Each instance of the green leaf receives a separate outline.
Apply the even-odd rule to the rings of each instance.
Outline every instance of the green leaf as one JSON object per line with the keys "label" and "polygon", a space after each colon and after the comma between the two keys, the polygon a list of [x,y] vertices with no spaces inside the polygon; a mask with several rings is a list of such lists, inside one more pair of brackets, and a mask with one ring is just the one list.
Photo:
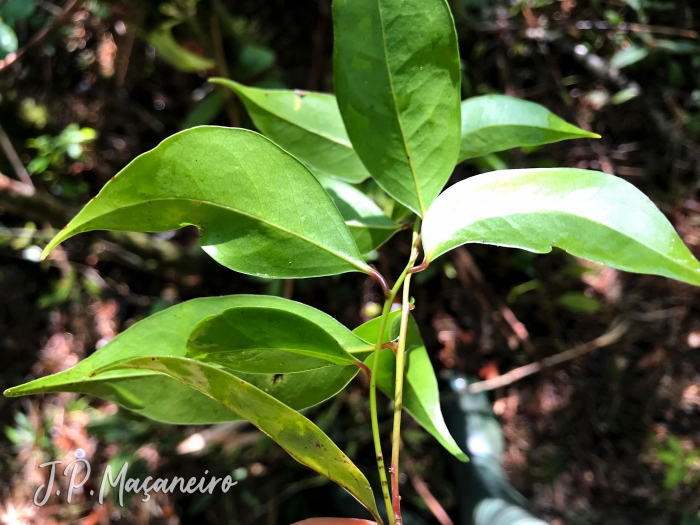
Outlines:
{"label": "green leaf", "polygon": [[577,292],[570,292],[564,294],[557,299],[557,303],[565,308],[574,312],[590,314],[599,312],[601,308],[600,302],[596,299]]}
{"label": "green leaf", "polygon": [[0,59],[4,59],[8,54],[16,52],[18,47],[18,42],[16,34],[11,27],[5,24],[0,21]]}
{"label": "green leaf", "polygon": [[270,90],[247,87],[230,80],[219,78],[211,78],[210,82],[228,87],[240,97],[256,127],[265,135],[303,162],[320,178],[331,176],[355,183],[361,182],[368,178],[369,174],[352,147],[339,112],[336,100],[333,95],[309,92],[282,90]]}
{"label": "green leaf", "polygon": [[131,231],[163,232],[193,224],[200,228],[200,242],[206,252],[220,264],[241,272],[271,278],[310,277],[356,271],[369,272],[342,217],[326,192],[304,165],[263,136],[247,130],[204,126],[180,132],[165,140],[156,148],[136,158],[104,187],[97,196],[45,247],[44,256],[62,241],[78,233],[99,229]]}
{"label": "green leaf", "polygon": [[357,188],[341,181],[330,179],[323,179],[321,183],[337,206],[347,225],[361,253],[366,254],[376,249],[387,241],[399,230],[399,226],[392,220],[388,218],[374,201]]}
{"label": "green leaf", "polygon": [[146,357],[116,364],[105,370],[117,370],[126,368],[159,372],[179,381],[220,403],[257,427],[286,450],[296,460],[342,486],[370,511],[377,522],[381,523],[371,487],[363,474],[326,434],[304,416],[245,381],[204,363],[189,359],[174,357]]}
{"label": "green leaf", "polygon": [[[248,306],[270,307],[301,315],[335,335],[339,343],[354,353],[363,351],[369,345],[366,341],[346,330],[338,330],[342,325],[326,314],[303,304],[275,297],[235,295],[231,296],[195,299],[166,309],[135,324],[71,369],[9,389],[4,394],[9,397],[56,392],[76,392],[93,395],[112,401],[152,419],[173,424],[197,424],[212,423],[237,419],[234,414],[209,398],[162,374],[127,370],[92,376],[96,370],[123,361],[139,357],[166,355],[185,356],[188,338],[195,326],[204,319],[233,307]],[[333,396],[345,387],[360,369],[354,366],[332,367],[292,374],[236,374],[293,408],[298,410],[315,405]]]}
{"label": "green leaf", "polygon": [[647,47],[634,44],[615,53],[610,62],[611,66],[619,68],[623,68],[629,66],[642,60],[649,55],[649,51]]}
{"label": "green leaf", "polygon": [[539,104],[503,95],[487,95],[464,100],[461,105],[462,119],[461,143],[459,161],[481,156],[518,147],[533,147],[569,139],[582,138],[601,138],[597,134],[585,131],[564,121]]}
{"label": "green leaf", "polygon": [[[436,377],[426,349],[414,319],[410,316],[407,334],[403,408],[427,431],[451,453],[462,461],[468,461],[467,457],[454,440],[446,426],[440,407],[439,391]],[[374,354],[365,359],[365,364],[378,374],[377,379],[378,386],[390,399],[394,399],[396,374],[396,362],[393,350],[387,349],[381,351],[378,371],[373,370]],[[391,313],[382,340],[388,342],[398,337],[400,325],[400,310]],[[379,323],[378,317],[353,330],[356,334],[367,340],[376,340]]]}
{"label": "green leaf", "polygon": [[238,58],[237,74],[242,78],[250,78],[261,74],[273,66],[276,59],[275,53],[267,47],[251,44],[246,44],[241,48]]}
{"label": "green leaf", "polygon": [[559,169],[533,169],[500,171],[474,176],[451,187],[436,200],[426,217],[422,229],[425,257],[430,261],[451,249],[466,243],[481,243],[520,248],[537,253],[548,253],[555,246],[576,256],[630,272],[656,274],[700,285],[700,265],[680,239],[671,224],[644,194],[622,179],[600,172],[563,168]]}
{"label": "green leaf", "polygon": [[223,108],[225,100],[223,94],[219,91],[214,91],[198,101],[186,117],[180,129],[188,129],[197,126],[210,124],[217,116]]}
{"label": "green leaf", "polygon": [[32,0],[6,0],[0,7],[0,17],[5,23],[13,28],[17,21],[27,18],[33,14],[36,8],[36,3]]}
{"label": "green leaf", "polygon": [[[376,343],[381,317],[376,317],[355,328],[352,332],[363,340],[373,343]],[[382,343],[386,343],[392,341],[392,330],[395,322],[397,324],[401,314],[401,310],[397,309],[390,312],[388,316],[384,332],[382,336]]]}
{"label": "green leaf", "polygon": [[[351,332],[339,324],[330,332],[302,315],[272,307],[235,307],[205,319],[195,327],[189,337],[187,357],[221,365],[236,371],[252,373],[293,373],[337,365],[344,366],[351,365],[360,366],[360,362],[345,350],[337,340],[340,331]],[[371,348],[368,343],[366,350]]]}
{"label": "green leaf", "polygon": [[453,170],[459,149],[460,109],[460,71],[456,32],[448,3],[444,0],[336,0],[332,3],[335,32],[334,62],[335,86],[339,108],[355,150],[379,185],[392,197],[422,216],[443,188]]}
{"label": "green leaf", "polygon": [[194,54],[178,44],[172,34],[172,28],[173,24],[169,22],[148,34],[147,40],[156,50],[160,58],[170,65],[183,72],[194,72],[211,69],[215,67],[214,60]]}

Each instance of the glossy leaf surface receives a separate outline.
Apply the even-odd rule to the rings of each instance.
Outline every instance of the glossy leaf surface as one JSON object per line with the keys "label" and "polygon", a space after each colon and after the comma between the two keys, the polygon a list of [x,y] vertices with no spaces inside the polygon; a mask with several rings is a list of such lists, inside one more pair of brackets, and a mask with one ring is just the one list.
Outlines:
{"label": "glossy leaf surface", "polygon": [[162,373],[196,390],[221,404],[257,427],[286,450],[296,460],[337,483],[348,491],[378,519],[378,513],[371,488],[365,476],[325,433],[304,416],[245,381],[219,369],[195,360],[173,357],[146,357],[113,365],[112,370],[127,368]]}
{"label": "glossy leaf surface", "polygon": [[340,331],[348,329],[339,325],[332,334],[319,325],[293,312],[267,307],[235,307],[205,319],[194,328],[188,341],[187,357],[223,366],[236,371],[252,373],[292,373],[338,365],[343,366],[360,364],[357,360],[344,349],[334,336]]}
{"label": "glossy leaf surface", "polygon": [[321,93],[285,90],[271,90],[248,87],[227,79],[213,78],[210,82],[228,87],[239,96],[258,130],[303,162],[316,174],[322,178],[331,176],[355,183],[361,182],[368,178],[369,174],[352,147],[339,112],[335,96]]}
{"label": "glossy leaf surface", "polygon": [[267,277],[308,277],[369,270],[336,207],[320,184],[304,165],[263,136],[248,130],[203,126],[181,132],[165,140],[156,148],[136,158],[104,187],[97,196],[51,242],[44,251],[44,256],[61,242],[77,233],[99,229],[126,231],[164,232],[188,225],[199,227],[203,249],[218,262],[240,272]]}
{"label": "glossy leaf surface", "polygon": [[555,246],[576,256],[627,271],[660,275],[700,285],[700,263],[694,258],[665,217],[644,194],[622,179],[600,172],[563,168],[498,171],[475,176],[456,184],[447,190],[435,201],[423,224],[423,243],[427,260],[432,260],[449,250],[465,243],[483,243],[524,249],[536,253],[548,253]]}
{"label": "glossy leaf surface", "polygon": [[399,225],[386,216],[374,201],[357,188],[341,181],[330,179],[324,179],[322,184],[338,208],[352,234],[361,253],[366,254],[378,248],[394,235],[399,229]]}
{"label": "glossy leaf surface", "polygon": [[[414,319],[410,316],[408,328],[406,346],[406,357],[403,402],[403,408],[427,431],[434,437],[451,453],[463,461],[468,461],[467,457],[454,440],[446,426],[441,410],[437,380],[426,349]],[[396,372],[396,358],[392,349],[381,350],[378,372],[373,369],[374,354],[367,357],[364,362],[378,374],[377,383],[380,389],[388,395],[390,399],[394,399]],[[391,313],[382,340],[386,342],[398,337],[400,325],[400,310]],[[374,319],[356,329],[355,333],[366,339],[376,338],[380,320]]]}
{"label": "glossy leaf surface", "polygon": [[487,95],[464,100],[461,105],[462,117],[461,125],[462,127],[459,160],[461,161],[517,147],[533,147],[569,139],[582,138],[600,138],[597,134],[588,132],[570,124],[555,115],[539,104],[503,95]]}
{"label": "glossy leaf surface", "polygon": [[332,5],[335,32],[334,75],[337,100],[348,134],[357,153],[380,186],[391,196],[422,216],[448,180],[458,156],[460,125],[460,73],[456,31],[449,6],[445,0],[335,0]]}
{"label": "glossy leaf surface", "polygon": [[[13,397],[34,394],[54,392],[76,392],[93,395],[112,401],[152,419],[174,424],[196,424],[211,423],[236,419],[234,414],[209,398],[164,375],[140,371],[127,370],[91,376],[95,371],[106,366],[136,357],[165,355],[185,356],[188,338],[195,326],[204,319],[236,306],[251,306],[272,307],[299,314],[337,335],[337,339],[343,346],[356,352],[365,349],[368,343],[348,331],[336,331],[341,325],[331,317],[315,309],[299,303],[274,297],[235,295],[231,296],[196,299],[172,307],[138,322],[71,369],[9,389],[5,394]],[[354,365],[350,367],[333,367],[292,374],[236,374],[295,409],[301,409],[318,404],[339,392],[360,370]]]}

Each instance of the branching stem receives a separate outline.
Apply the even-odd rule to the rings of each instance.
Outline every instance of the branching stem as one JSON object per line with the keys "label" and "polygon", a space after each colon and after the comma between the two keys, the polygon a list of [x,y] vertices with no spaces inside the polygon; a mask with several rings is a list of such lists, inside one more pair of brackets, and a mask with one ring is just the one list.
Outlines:
{"label": "branching stem", "polygon": [[[375,450],[375,455],[379,473],[382,493],[390,525],[395,525],[395,521],[391,501],[380,439],[377,411],[377,390],[376,386],[378,374],[374,373],[370,375],[370,384],[369,391],[372,432]],[[389,313],[391,309],[393,298],[389,297],[385,301],[380,320],[377,340],[374,353],[372,369],[377,371],[379,364],[379,354],[381,350],[383,338],[387,323]]]}
{"label": "branching stem", "polygon": [[[377,374],[373,373],[370,377],[370,383],[369,392],[372,432],[381,486],[382,493],[390,525],[401,525],[401,520],[398,489],[398,471],[392,464],[392,490],[395,494],[393,506],[388,483],[384,459],[381,446],[377,410]],[[389,289],[384,279],[376,279],[382,286],[386,297],[380,318],[379,327],[371,370],[376,371],[379,366],[379,355],[384,345],[384,337],[387,327],[388,318],[393,302],[414,264],[418,254],[420,219],[414,225],[414,230],[411,257],[408,264],[399,277],[393,287]],[[405,350],[406,330],[402,329],[396,352]],[[402,390],[403,378],[403,354],[400,374]],[[406,311],[401,314],[407,317],[407,313],[410,309],[410,305],[403,304]],[[399,407],[398,412],[400,417],[402,398],[399,398]],[[400,435],[400,423],[397,430],[395,426],[395,434]],[[397,455],[396,466],[398,466],[398,448],[394,447]],[[408,288],[404,292],[405,297],[408,293]],[[403,303],[409,303],[406,298]],[[396,421],[396,411],[393,419]],[[399,513],[395,516],[395,509]],[[376,275],[381,276],[377,271]]]}
{"label": "branching stem", "polygon": [[414,224],[411,254],[403,284],[402,309],[398,345],[396,351],[396,361],[394,407],[391,467],[390,466],[392,493],[392,501],[396,525],[402,525],[402,521],[400,505],[399,474],[399,460],[401,440],[400,434],[403,403],[403,393],[406,343],[409,314],[411,309],[410,298],[410,282],[412,274],[412,270],[419,253],[420,236],[419,232],[420,226],[420,218]]}

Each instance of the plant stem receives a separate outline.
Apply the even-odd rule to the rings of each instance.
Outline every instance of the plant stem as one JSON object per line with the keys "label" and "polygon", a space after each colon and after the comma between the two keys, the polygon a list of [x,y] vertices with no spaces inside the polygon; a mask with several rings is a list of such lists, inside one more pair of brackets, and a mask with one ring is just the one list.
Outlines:
{"label": "plant stem", "polygon": [[410,309],[410,282],[412,274],[411,270],[418,256],[420,239],[420,219],[417,219],[414,225],[411,254],[403,284],[402,310],[398,346],[396,352],[395,390],[394,401],[394,411],[392,441],[392,454],[390,471],[392,484],[391,489],[392,502],[396,525],[402,525],[399,488],[399,459],[401,438],[400,438],[403,401],[403,393],[406,339]]}
{"label": "plant stem", "polygon": [[[378,469],[383,497],[390,525],[395,525],[395,521],[387,479],[383,455],[381,447],[377,411],[377,390],[376,386],[378,373],[372,373],[370,376],[370,385],[369,389],[371,420],[372,432]],[[379,364],[379,356],[383,340],[383,336],[386,326],[393,299],[393,297],[387,297],[384,304],[381,316],[377,340],[375,347],[372,370],[377,372]]]}
{"label": "plant stem", "polygon": [[[392,504],[381,445],[379,430],[377,410],[377,374],[372,372],[370,379],[369,394],[372,432],[383,498],[389,519],[390,525],[402,525],[396,521]],[[381,351],[389,314],[394,300],[417,258],[417,248],[419,240],[418,232],[420,227],[420,219],[414,224],[413,247],[409,262],[390,291],[384,283],[382,287],[385,291],[386,298],[383,306],[373,359],[372,371],[378,370],[379,364],[379,355]],[[397,491],[397,509],[399,499]],[[405,344],[405,330],[403,338]]]}

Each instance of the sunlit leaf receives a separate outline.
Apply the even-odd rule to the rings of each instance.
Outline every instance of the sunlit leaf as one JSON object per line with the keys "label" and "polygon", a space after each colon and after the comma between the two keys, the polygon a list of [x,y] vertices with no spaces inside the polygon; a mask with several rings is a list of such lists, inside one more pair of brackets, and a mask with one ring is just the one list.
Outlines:
{"label": "sunlit leaf", "polygon": [[195,327],[189,337],[187,357],[221,365],[236,371],[252,373],[288,373],[299,372],[331,366],[360,365],[359,361],[346,351],[337,339],[341,331],[347,332],[346,339],[352,334],[348,329],[339,324],[331,331],[299,314],[283,309],[260,307],[235,307],[205,319]]}
{"label": "sunlit leaf", "polygon": [[211,398],[257,427],[286,450],[296,460],[342,486],[370,511],[376,520],[380,520],[373,493],[368,481],[362,473],[325,433],[304,416],[245,381],[224,371],[198,361],[175,357],[148,357],[135,359],[113,365],[104,371],[117,371],[125,368],[162,373]]}
{"label": "sunlit leaf", "polygon": [[389,195],[422,216],[448,180],[458,156],[460,120],[460,70],[456,31],[448,3],[444,0],[335,0],[332,5],[335,32],[334,63],[334,82],[339,108],[352,143],[359,156],[377,182]]}
{"label": "sunlit leaf", "polygon": [[325,191],[304,165],[263,136],[247,130],[204,126],[183,131],[165,140],[156,148],[136,158],[104,187],[96,197],[51,242],[44,251],[44,256],[61,242],[77,233],[99,229],[130,231],[162,232],[193,224],[199,227],[204,250],[218,262],[240,272],[266,277],[308,277],[369,270],[339,212]]}
{"label": "sunlit leaf", "polygon": [[210,82],[228,87],[236,92],[243,102],[256,127],[265,135],[303,162],[316,174],[321,178],[331,176],[355,183],[364,181],[369,175],[353,148],[348,137],[334,96],[320,93],[284,90],[271,90],[248,87],[227,79],[211,78]]}
{"label": "sunlit leaf", "polygon": [[[234,414],[209,398],[164,375],[143,371],[126,370],[93,376],[95,371],[106,366],[133,358],[158,355],[185,356],[188,338],[195,326],[204,319],[233,307],[248,306],[270,307],[299,314],[336,335],[339,343],[354,353],[366,351],[368,343],[350,332],[338,330],[339,323],[329,316],[309,306],[275,297],[236,295],[230,296],[195,299],[172,307],[151,316],[135,324],[71,369],[9,389],[4,394],[11,397],[52,392],[79,392],[104,398],[152,419],[175,424],[196,424],[211,423],[236,419]],[[236,374],[294,409],[300,409],[315,405],[331,397],[344,388],[359,370],[355,365],[346,367],[332,367],[291,374]]]}
{"label": "sunlit leaf", "polygon": [[465,243],[480,243],[519,248],[538,253],[548,253],[555,246],[576,256],[630,272],[656,274],[700,285],[700,264],[693,256],[665,217],[644,194],[622,179],[603,173],[576,169],[556,168],[500,171],[475,176],[458,183],[447,190],[435,201],[424,221],[422,231],[426,259],[432,260],[449,250]]}
{"label": "sunlit leaf", "polygon": [[462,117],[461,145],[459,159],[461,161],[517,147],[532,147],[574,138],[600,138],[597,134],[588,132],[566,122],[539,105],[531,102],[503,95],[487,95],[464,100],[461,105]]}

